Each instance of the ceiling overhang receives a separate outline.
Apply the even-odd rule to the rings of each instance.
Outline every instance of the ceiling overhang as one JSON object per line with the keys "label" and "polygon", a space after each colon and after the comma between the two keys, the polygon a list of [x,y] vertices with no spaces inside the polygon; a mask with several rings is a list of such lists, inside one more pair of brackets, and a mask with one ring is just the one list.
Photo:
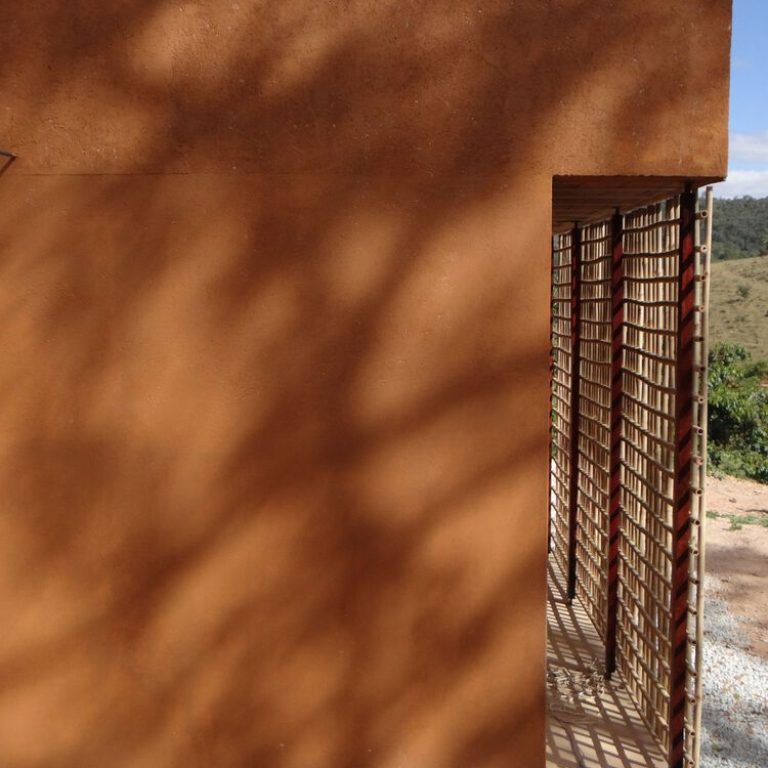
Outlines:
{"label": "ceiling overhang", "polygon": [[609,218],[617,208],[623,213],[680,194],[689,184],[698,187],[722,180],[721,177],[645,176],[554,176],[553,181],[553,231],[560,232],[577,224],[584,224]]}

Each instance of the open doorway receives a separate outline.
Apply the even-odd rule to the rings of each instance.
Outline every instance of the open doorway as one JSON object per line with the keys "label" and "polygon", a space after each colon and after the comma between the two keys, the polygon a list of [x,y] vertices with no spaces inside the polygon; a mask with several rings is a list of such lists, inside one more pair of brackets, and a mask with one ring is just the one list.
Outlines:
{"label": "open doorway", "polygon": [[548,639],[548,765],[552,768],[695,768],[698,764],[700,722],[703,543],[703,503],[706,445],[707,282],[711,233],[711,191],[701,201],[695,185],[678,179],[581,179],[556,177],[553,190],[551,440]]}

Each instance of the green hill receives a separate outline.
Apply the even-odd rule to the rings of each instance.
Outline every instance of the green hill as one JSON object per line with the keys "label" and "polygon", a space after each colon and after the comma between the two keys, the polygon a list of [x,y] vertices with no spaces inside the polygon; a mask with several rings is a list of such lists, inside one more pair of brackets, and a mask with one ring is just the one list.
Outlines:
{"label": "green hill", "polygon": [[715,198],[714,203],[712,254],[714,260],[740,259],[759,255],[768,251],[768,197],[764,198],[741,197],[733,199],[723,199]]}
{"label": "green hill", "polygon": [[768,359],[768,255],[712,263],[710,307],[710,335],[712,344],[719,342],[736,342],[741,344],[756,358]]}

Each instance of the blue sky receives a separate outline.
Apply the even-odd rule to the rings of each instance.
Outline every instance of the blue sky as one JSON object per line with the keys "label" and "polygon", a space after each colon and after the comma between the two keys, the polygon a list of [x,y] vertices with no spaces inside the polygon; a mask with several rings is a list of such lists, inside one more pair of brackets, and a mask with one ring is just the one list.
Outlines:
{"label": "blue sky", "polygon": [[733,0],[733,30],[731,60],[730,131],[730,151],[728,181],[715,186],[715,196],[730,197],[748,194],[757,197],[768,196],[768,0]]}

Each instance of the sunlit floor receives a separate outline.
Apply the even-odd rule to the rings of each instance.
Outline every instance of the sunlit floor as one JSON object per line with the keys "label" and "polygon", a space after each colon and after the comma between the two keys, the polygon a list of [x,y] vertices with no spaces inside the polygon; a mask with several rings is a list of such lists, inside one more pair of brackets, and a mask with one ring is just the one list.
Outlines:
{"label": "sunlit floor", "polygon": [[666,768],[663,755],[643,723],[618,675],[611,681],[604,681],[599,666],[603,656],[602,645],[596,630],[578,600],[569,607],[565,595],[563,581],[557,568],[550,565],[549,579],[548,630],[548,693],[547,768]]}

